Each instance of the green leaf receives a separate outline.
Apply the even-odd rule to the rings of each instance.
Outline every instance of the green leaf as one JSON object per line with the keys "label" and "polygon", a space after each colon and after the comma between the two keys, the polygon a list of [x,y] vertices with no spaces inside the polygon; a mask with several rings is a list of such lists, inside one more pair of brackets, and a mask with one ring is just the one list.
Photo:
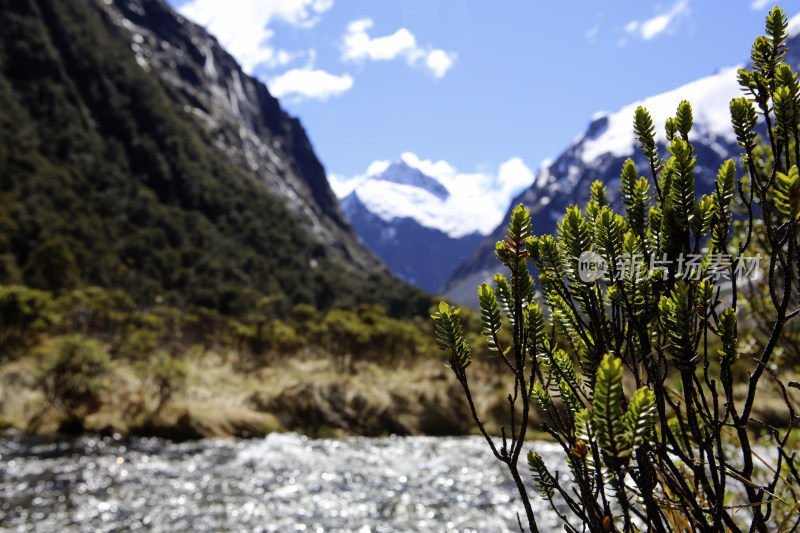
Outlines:
{"label": "green leaf", "polygon": [[[592,425],[592,416],[587,407],[573,414],[574,418],[575,437],[576,443],[581,442],[586,444],[587,452],[585,457],[582,462],[585,462],[586,468],[591,475],[595,472],[595,466],[594,455],[591,450],[591,443],[595,442],[595,434]],[[580,476],[583,476],[583,465],[575,464],[571,453],[567,458],[573,473],[581,472]],[[590,476],[590,483],[594,483],[593,476]]]}
{"label": "green leaf", "polygon": [[528,352],[533,358],[538,352],[538,346],[545,340],[544,329],[544,317],[540,306],[538,302],[531,303],[526,311],[526,323],[528,335],[527,339],[528,345]]}
{"label": "green leaf", "polygon": [[582,390],[580,382],[572,361],[569,355],[563,349],[555,349],[550,357],[551,373],[560,382],[565,381],[571,385],[575,390]]}
{"label": "green leaf", "polygon": [[642,446],[654,429],[656,416],[655,401],[655,395],[653,391],[646,387],[642,387],[636,390],[629,403],[624,422],[626,434],[626,439],[633,451]]}
{"label": "green leaf", "polygon": [[786,43],[788,25],[786,16],[779,6],[775,6],[768,15],[766,21],[766,34],[770,37],[773,50],[772,57],[776,64],[784,59],[786,52]]}
{"label": "green leaf", "polygon": [[590,189],[590,200],[596,203],[600,207],[608,205],[606,190],[606,188],[600,180],[596,180],[591,183]]}
{"label": "green leaf", "polygon": [[573,311],[562,297],[553,291],[548,293],[548,301],[552,314],[552,320],[558,331],[570,338],[574,338],[578,336],[578,332],[577,319]]}
{"label": "green leaf", "polygon": [[788,142],[797,127],[798,117],[797,102],[789,87],[782,86],[777,88],[773,93],[773,106],[775,118],[777,137],[777,142]]}
{"label": "green leaf", "polygon": [[696,311],[689,301],[689,286],[681,280],[671,293],[670,297],[664,296],[659,303],[662,320],[671,345],[669,350],[676,368],[682,372],[693,372],[700,356],[694,351],[693,330],[696,319]]}
{"label": "green leaf", "polygon": [[510,222],[508,235],[513,240],[522,242],[528,237],[530,236],[531,224],[530,212],[525,208],[523,204],[519,204],[512,213]]}
{"label": "green leaf", "polygon": [[627,206],[631,206],[633,201],[633,195],[634,185],[638,179],[638,173],[634,161],[628,157],[623,164],[622,172],[621,173],[620,190],[623,205]]}
{"label": "green leaf", "polygon": [[639,177],[633,185],[631,197],[631,204],[628,210],[628,223],[637,236],[643,238],[647,232],[648,226],[648,213],[651,209],[650,204],[650,185],[647,179],[643,177]]}
{"label": "green leaf", "polygon": [[503,275],[498,273],[494,276],[493,280],[495,285],[495,294],[502,312],[510,319],[513,326],[514,316],[513,310],[514,308],[512,291],[507,279]]}
{"label": "green leaf", "polygon": [[724,253],[727,249],[729,232],[732,215],[730,207],[734,192],[735,186],[735,178],[736,166],[732,159],[728,159],[721,166],[717,174],[716,183],[716,190],[712,197],[714,202],[714,211],[712,235],[712,245],[714,249]]}
{"label": "green leaf", "polygon": [[710,279],[704,279],[698,284],[697,293],[697,305],[698,311],[702,313],[704,318],[710,308],[713,299],[714,285]]}
{"label": "green leaf", "polygon": [[792,98],[796,98],[800,92],[800,85],[798,85],[798,75],[792,71],[792,68],[788,65],[783,63],[778,66],[776,73],[776,82],[778,87],[786,87]]}
{"label": "green leaf", "polygon": [[606,354],[598,369],[595,386],[592,419],[592,426],[597,436],[597,442],[609,465],[613,469],[617,469],[630,454],[630,448],[625,436],[625,426],[623,418],[623,396],[622,379],[623,375],[622,360],[610,354]]}
{"label": "green leaf", "polygon": [[596,219],[595,230],[595,240],[599,254],[606,261],[609,266],[614,265],[622,250],[622,239],[625,228],[625,224],[624,219],[617,215],[609,208],[603,208],[598,215]]}
{"label": "green leaf", "polygon": [[794,219],[800,216],[800,174],[797,166],[792,166],[786,174],[779,172],[776,175],[775,203],[778,210],[792,219]]}
{"label": "green leaf", "polygon": [[665,127],[667,142],[672,142],[673,139],[678,130],[676,119],[672,117],[667,118],[665,123]]}
{"label": "green leaf", "polygon": [[538,408],[545,411],[549,410],[552,406],[552,399],[548,391],[537,381],[534,384],[531,391],[531,395],[535,402]]}
{"label": "green leaf", "polygon": [[591,236],[589,227],[580,209],[575,206],[570,206],[562,220],[558,224],[559,245],[566,267],[566,272],[570,279],[577,287],[581,286],[578,274],[578,260],[582,253],[590,249],[591,245]]}
{"label": "green leaf", "polygon": [[696,158],[692,157],[692,148],[690,144],[682,139],[674,138],[669,148],[673,156],[670,161],[671,165],[675,172],[672,179],[670,194],[674,210],[675,220],[680,227],[688,227],[694,215],[695,201],[695,189],[694,170]]}
{"label": "green leaf", "polygon": [[440,302],[439,311],[432,316],[435,326],[435,335],[438,342],[442,345],[448,358],[450,367],[454,369],[464,369],[471,364],[470,349],[463,336],[461,323],[458,314],[460,309],[450,306],[445,302]]}
{"label": "green leaf", "polygon": [[[575,342],[584,385],[584,390],[588,389],[591,395],[593,393],[597,369],[600,361],[595,357],[595,347],[588,345],[582,338],[578,338]],[[592,341],[591,336],[588,340]]]}
{"label": "green leaf", "polygon": [[482,328],[481,332],[486,338],[490,355],[495,356],[501,354],[501,347],[496,344],[497,337],[501,328],[501,319],[500,308],[495,293],[489,285],[485,283],[479,287],[479,299],[481,310],[481,322]]}
{"label": "green leaf", "polygon": [[561,261],[558,244],[552,235],[544,235],[539,238],[539,247],[538,247],[540,267],[540,274],[544,274],[555,279],[563,279],[565,272]]}
{"label": "green leaf", "polygon": [[717,352],[730,363],[738,357],[737,344],[738,337],[737,332],[737,320],[735,312],[732,308],[726,308],[719,316],[719,320],[717,326],[717,332],[722,342],[723,348]]}
{"label": "green leaf", "polygon": [[659,235],[659,255],[667,254],[668,259],[674,259],[677,255],[682,246],[681,229],[678,225],[676,218],[674,206],[672,201],[668,200],[665,204],[661,220]]}
{"label": "green leaf", "polygon": [[691,224],[696,239],[699,240],[707,235],[710,230],[715,213],[714,208],[714,202],[713,198],[705,195],[701,199],[695,206]]}
{"label": "green leaf", "polygon": [[583,403],[565,381],[559,382],[559,390],[561,398],[567,408],[572,412],[576,412],[584,408]]}
{"label": "green leaf", "polygon": [[746,149],[752,149],[756,137],[755,128],[757,121],[757,115],[754,107],[751,101],[743,97],[731,99],[730,108],[732,125],[737,138],[739,146]]}
{"label": "green leaf", "polygon": [[659,169],[661,165],[661,161],[658,157],[658,153],[655,141],[655,130],[652,119],[648,111],[644,108],[640,106],[635,110],[634,125],[634,131],[640,144],[639,146],[643,151],[646,157],[651,164],[652,168]]}
{"label": "green leaf", "polygon": [[680,132],[683,139],[688,142],[688,136],[693,124],[693,119],[691,106],[688,101],[685,100],[680,102],[677,111],[675,123],[679,132]]}
{"label": "green leaf", "polygon": [[546,498],[552,498],[555,492],[556,482],[552,475],[548,471],[541,456],[535,452],[530,450],[527,457],[529,468],[542,496]]}

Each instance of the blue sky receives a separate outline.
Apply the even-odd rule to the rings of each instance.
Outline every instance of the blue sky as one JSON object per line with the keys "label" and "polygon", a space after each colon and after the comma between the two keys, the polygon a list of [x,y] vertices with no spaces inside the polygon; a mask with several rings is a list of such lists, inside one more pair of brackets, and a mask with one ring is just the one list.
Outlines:
{"label": "blue sky", "polygon": [[[501,190],[491,200],[499,203],[528,184],[543,160],[557,156],[600,110],[614,111],[638,99],[663,92],[747,59],[753,39],[764,32],[764,18],[774,3],[755,0],[572,1],[568,2],[511,0],[502,2],[419,0],[167,0],[184,15],[208,28],[250,73],[262,79],[290,113],[300,118],[336,189],[380,162],[401,157],[438,176],[488,194]],[[800,2],[794,0],[781,2],[790,18],[800,10]]]}

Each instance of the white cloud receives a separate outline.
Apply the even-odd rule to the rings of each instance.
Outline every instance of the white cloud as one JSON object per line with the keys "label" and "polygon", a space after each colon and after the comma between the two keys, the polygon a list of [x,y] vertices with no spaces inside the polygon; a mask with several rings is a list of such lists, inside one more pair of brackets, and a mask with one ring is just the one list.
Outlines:
{"label": "white cloud", "polygon": [[350,89],[353,84],[353,78],[348,74],[337,76],[322,70],[316,70],[308,68],[293,69],[269,80],[268,86],[270,91],[275,97],[301,100],[306,99],[315,99],[324,101],[333,96],[337,96]]}
{"label": "white cloud", "polygon": [[799,13],[788,20],[787,29],[787,34],[791,36],[796,36],[794,35],[800,34],[800,13]]}
{"label": "white cloud", "polygon": [[406,28],[401,28],[392,35],[371,39],[366,31],[373,26],[373,21],[369,19],[361,19],[350,23],[347,28],[347,32],[344,37],[344,48],[342,59],[346,61],[367,59],[376,60],[391,60],[403,53],[408,53],[417,48],[416,39]]}
{"label": "white cloud", "polygon": [[358,180],[350,179],[345,176],[340,174],[330,173],[327,177],[329,184],[335,195],[339,198],[344,198],[354,189],[358,182]]}
{"label": "white cloud", "polygon": [[[404,152],[400,158],[411,166],[436,179],[450,192],[449,197],[435,206],[426,205],[416,207],[422,212],[421,216],[427,219],[431,227],[436,227],[454,236],[465,235],[475,231],[487,234],[500,224],[512,199],[524,189],[532,184],[534,179],[533,172],[516,156],[503,163],[495,170],[471,172],[461,172],[453,165],[443,160],[421,159],[413,152]],[[337,197],[343,198],[366,180],[368,176],[380,173],[388,167],[391,161],[375,161],[370,164],[366,174],[348,178],[335,174],[329,174],[328,179]],[[371,199],[372,203],[389,205],[395,204],[396,198]]]}
{"label": "white cloud", "polygon": [[768,6],[771,2],[771,0],[753,0],[751,3],[751,9],[754,10],[760,10]]}
{"label": "white cloud", "polygon": [[428,69],[437,78],[442,78],[452,66],[456,57],[454,53],[430,47],[426,48],[419,46],[414,35],[407,28],[400,28],[391,35],[372,38],[367,32],[374,24],[370,18],[355,20],[349,24],[343,39],[342,60],[347,61],[387,61],[402,57],[412,66],[421,65]]}
{"label": "white cloud", "polygon": [[454,54],[450,54],[439,48],[428,53],[426,60],[426,65],[436,78],[440,78],[443,77],[453,64],[455,58]]}
{"label": "white cloud", "polygon": [[411,152],[403,152],[401,157],[407,164],[420,170],[427,175],[435,178],[444,184],[449,180],[452,181],[457,174],[457,169],[445,161],[441,160],[434,162],[430,160],[422,160],[415,154]]}
{"label": "white cloud", "polygon": [[252,73],[258,65],[263,64],[270,66],[285,64],[287,56],[278,52],[268,43],[274,32],[267,27],[273,20],[279,20],[296,27],[306,28],[313,27],[320,19],[320,15],[329,9],[333,4],[333,0],[227,0],[223,2],[216,0],[191,0],[178,8],[181,14],[203,26],[213,34],[239,62],[248,73]]}
{"label": "white cloud", "polygon": [[674,22],[680,17],[687,15],[689,12],[689,0],[678,0],[667,12],[663,14],[644,21],[633,20],[626,24],[624,28],[626,32],[631,34],[644,40],[649,40],[661,34],[669,31],[674,26]]}
{"label": "white cloud", "polygon": [[521,158],[515,157],[500,165],[498,172],[497,181],[500,186],[500,195],[503,197],[508,197],[509,201],[519,192],[533,183],[534,179],[534,175],[530,168],[526,166]]}

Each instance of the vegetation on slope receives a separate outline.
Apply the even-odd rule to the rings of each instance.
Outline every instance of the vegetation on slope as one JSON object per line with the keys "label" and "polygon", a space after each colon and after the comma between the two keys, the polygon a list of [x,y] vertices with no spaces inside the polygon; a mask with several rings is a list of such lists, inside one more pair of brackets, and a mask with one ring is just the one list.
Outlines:
{"label": "vegetation on slope", "polygon": [[203,128],[171,101],[157,78],[141,69],[111,20],[89,2],[44,0],[21,2],[1,0],[0,23],[4,29],[0,42],[0,283],[22,283],[31,287],[55,291],[91,286],[122,289],[140,304],[196,305],[236,316],[253,310],[263,296],[282,296],[289,310],[295,303],[306,303],[320,309],[351,307],[362,303],[382,305],[392,317],[424,314],[429,304],[427,296],[380,273],[359,273],[327,254],[324,247],[307,236],[281,203],[267,192],[267,188],[214,149]]}

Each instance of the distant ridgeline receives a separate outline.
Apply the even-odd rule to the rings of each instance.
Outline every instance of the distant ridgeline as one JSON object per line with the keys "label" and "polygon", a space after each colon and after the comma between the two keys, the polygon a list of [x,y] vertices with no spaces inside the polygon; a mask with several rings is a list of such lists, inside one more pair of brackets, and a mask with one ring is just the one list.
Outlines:
{"label": "distant ridgeline", "polygon": [[[617,208],[621,207],[620,174],[626,159],[632,158],[640,175],[648,175],[649,167],[638,146],[632,127],[635,109],[641,104],[651,112],[658,132],[656,138],[659,154],[668,154],[663,129],[665,118],[674,115],[680,100],[687,99],[695,111],[692,141],[699,165],[694,170],[699,194],[709,193],[713,189],[717,171],[722,162],[733,157],[737,165],[737,176],[743,173],[738,156],[739,149],[730,121],[729,105],[732,98],[743,96],[736,75],[738,67],[729,67],[678,88],[628,105],[615,113],[597,112],[588,126],[560,155],[540,169],[533,184],[512,200],[503,220],[508,220],[514,208],[522,202],[531,212],[534,235],[557,234],[557,224],[569,205],[585,205],[588,200],[591,182],[599,180],[607,186],[610,203]],[[508,225],[501,222],[453,272],[445,286],[444,293],[454,301],[467,305],[477,305],[477,294],[474,288],[483,282],[490,281],[499,268],[493,252],[496,242],[504,238]],[[788,51],[785,62],[796,69],[800,62],[800,27],[789,28]],[[764,133],[763,119],[759,119],[758,131]]]}
{"label": "distant ridgeline", "polygon": [[162,0],[30,0],[0,0],[0,187],[0,284],[19,283],[51,291],[89,285],[123,289],[141,304],[159,300],[172,305],[200,305],[233,315],[248,311],[263,296],[282,296],[288,304],[307,303],[320,309],[378,302],[394,317],[426,313],[429,296],[390,277],[385,267],[358,241],[342,214],[300,123],[285,113],[263,85],[246,76],[212,36],[175,14]]}

